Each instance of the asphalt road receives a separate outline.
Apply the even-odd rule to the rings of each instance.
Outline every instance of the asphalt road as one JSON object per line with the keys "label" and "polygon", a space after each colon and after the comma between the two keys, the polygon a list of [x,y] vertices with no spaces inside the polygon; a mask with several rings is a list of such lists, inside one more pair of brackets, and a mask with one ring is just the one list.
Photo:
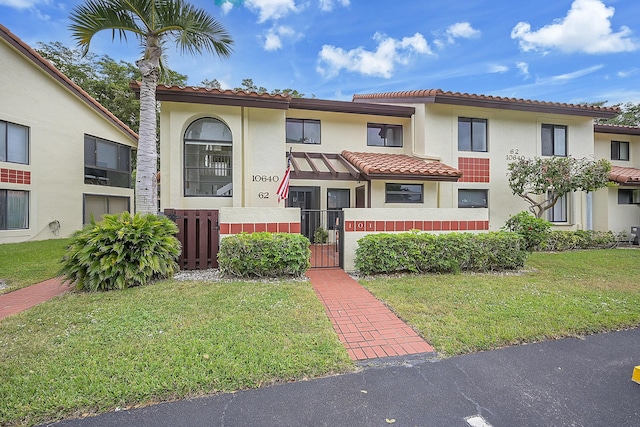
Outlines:
{"label": "asphalt road", "polygon": [[156,427],[169,426],[258,426],[262,427],[277,426],[392,426],[495,427],[510,426],[595,426],[640,427],[640,385],[631,381],[634,366],[640,365],[640,328],[585,337],[550,341],[438,360],[434,355],[410,358],[378,360],[355,373],[170,403],[166,403],[132,410],[113,412],[90,418],[63,421],[52,425],[58,427],[91,427],[124,426]]}

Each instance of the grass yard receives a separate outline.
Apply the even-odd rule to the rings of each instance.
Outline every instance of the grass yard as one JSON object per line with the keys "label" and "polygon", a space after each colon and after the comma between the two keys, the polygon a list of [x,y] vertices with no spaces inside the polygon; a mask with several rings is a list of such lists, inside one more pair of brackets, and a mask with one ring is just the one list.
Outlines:
{"label": "grass yard", "polygon": [[76,293],[68,294],[0,321],[0,425],[31,425],[60,418],[99,412],[159,401],[255,387],[283,381],[297,380],[354,370],[354,366],[340,342],[308,282],[191,282],[163,281],[149,286],[105,293]]}
{"label": "grass yard", "polygon": [[0,289],[0,295],[12,291],[55,277],[60,267],[59,262],[70,239],[53,239],[49,240],[19,243],[0,244],[0,281],[4,282],[7,287]]}
{"label": "grass yard", "polygon": [[524,274],[476,274],[387,277],[361,281],[375,296],[385,302],[404,320],[414,327],[438,352],[449,356],[491,349],[514,344],[581,335],[640,325],[640,249],[612,249],[555,253],[534,253],[529,257]]}

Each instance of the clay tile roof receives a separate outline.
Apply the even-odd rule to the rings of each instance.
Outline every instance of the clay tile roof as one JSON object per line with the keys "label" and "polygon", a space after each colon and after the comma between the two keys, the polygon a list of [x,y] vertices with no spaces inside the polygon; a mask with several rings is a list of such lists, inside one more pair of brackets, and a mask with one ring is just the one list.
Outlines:
{"label": "clay tile roof", "polygon": [[442,103],[447,104],[519,110],[524,111],[545,112],[561,114],[609,118],[615,117],[620,111],[618,107],[608,107],[540,101],[523,99],[445,91],[438,89],[428,89],[426,90],[419,90],[366,94],[356,94],[352,97],[354,102],[398,102],[421,103]]}
{"label": "clay tile roof", "polygon": [[134,141],[138,142],[138,135],[105,107],[103,106],[79,86],[60,71],[56,67],[10,31],[0,23],[0,39],[3,39],[16,50],[56,80],[72,93],[108,120],[118,127]]}
{"label": "clay tile roof", "polygon": [[612,166],[611,171],[609,175],[610,180],[618,183],[625,184],[632,184],[640,183],[640,169],[632,168],[628,167]]}
{"label": "clay tile roof", "polygon": [[352,152],[345,150],[340,154],[363,174],[371,178],[389,178],[431,180],[446,181],[456,181],[462,176],[462,172],[452,167],[437,161],[430,161],[402,154],[393,154]]}
{"label": "clay tile roof", "polygon": [[[156,99],[159,101],[182,102],[216,105],[243,106],[247,107],[270,108],[284,110],[288,109],[291,98],[289,95],[251,92],[231,90],[211,89],[200,87],[191,87],[172,85],[158,85],[156,91]],[[136,94],[140,92],[140,82],[131,82],[130,87]]]}
{"label": "clay tile roof", "polygon": [[616,124],[594,124],[594,131],[598,133],[618,134],[629,135],[640,135],[640,126],[614,125]]}

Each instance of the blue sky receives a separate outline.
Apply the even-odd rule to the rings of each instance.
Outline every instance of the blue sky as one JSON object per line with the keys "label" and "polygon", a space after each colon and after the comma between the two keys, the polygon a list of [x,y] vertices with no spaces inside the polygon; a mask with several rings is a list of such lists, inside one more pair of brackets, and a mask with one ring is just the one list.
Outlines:
{"label": "blue sky", "polygon": [[[242,79],[251,77],[256,85],[272,90],[289,88],[324,99],[349,100],[354,93],[362,93],[430,89],[570,103],[605,101],[609,104],[640,101],[640,0],[470,0],[448,1],[404,0],[191,0],[193,4],[207,10],[225,26],[235,42],[233,55],[226,60],[211,56],[181,56],[168,44],[168,63],[171,68],[189,76],[189,85],[199,85],[203,79],[218,79],[226,89],[240,86]],[[0,22],[28,44],[58,41],[73,48],[69,27],[68,14],[79,1],[35,0],[0,0]],[[97,36],[91,46],[92,52],[133,63],[141,52],[133,38],[126,44],[111,40],[109,32]]]}

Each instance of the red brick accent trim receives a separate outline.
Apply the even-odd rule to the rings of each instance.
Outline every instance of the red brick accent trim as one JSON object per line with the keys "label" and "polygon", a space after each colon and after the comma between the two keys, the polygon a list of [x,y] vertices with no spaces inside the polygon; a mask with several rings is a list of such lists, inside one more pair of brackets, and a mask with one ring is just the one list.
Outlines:
{"label": "red brick accent trim", "polygon": [[439,220],[427,221],[418,220],[414,221],[345,221],[345,232],[365,231],[370,232],[374,231],[377,232],[408,231],[412,229],[423,231],[466,231],[473,230],[480,231],[489,230],[489,221],[457,220]]}
{"label": "red brick accent trim", "polygon": [[293,233],[295,234],[300,233],[301,227],[299,222],[294,222],[290,223],[220,223],[220,235],[238,234],[242,232],[250,233],[257,232],[278,232]]}
{"label": "red brick accent trim", "polygon": [[0,182],[6,183],[27,184],[31,184],[31,171],[13,170],[15,169],[0,168]]}
{"label": "red brick accent trim", "polygon": [[486,183],[490,182],[490,159],[486,158],[474,158],[458,157],[458,169],[463,172],[463,176],[457,182],[467,182]]}

